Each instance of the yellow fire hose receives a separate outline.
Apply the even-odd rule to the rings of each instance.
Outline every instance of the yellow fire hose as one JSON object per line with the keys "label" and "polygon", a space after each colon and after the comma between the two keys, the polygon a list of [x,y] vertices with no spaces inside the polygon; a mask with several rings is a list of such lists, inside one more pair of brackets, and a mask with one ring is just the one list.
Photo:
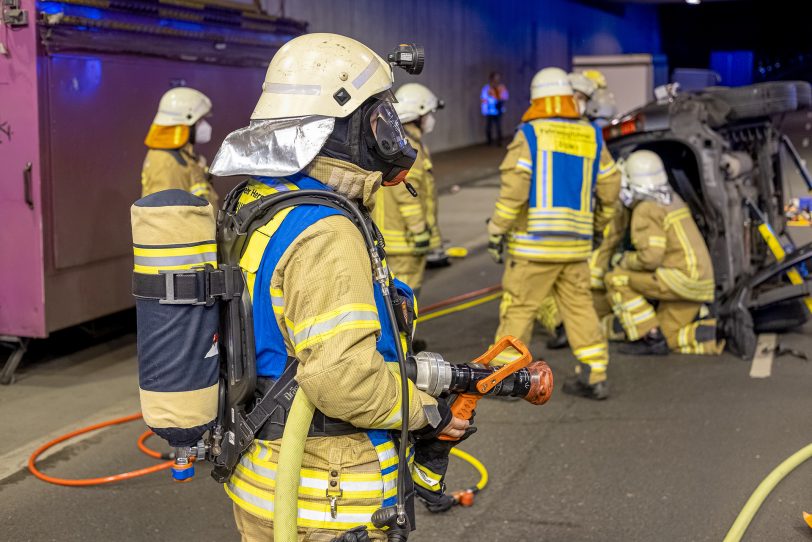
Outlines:
{"label": "yellow fire hose", "polygon": [[776,467],[759,485],[748,500],[722,542],[739,542],[742,538],[761,505],[773,489],[793,470],[804,462],[812,457],[812,444],[809,444],[788,458]]}
{"label": "yellow fire hose", "polygon": [[274,506],[274,538],[276,542],[297,542],[298,538],[297,520],[298,516],[298,492],[303,454],[308,432],[313,418],[315,407],[301,388],[294,398],[284,429],[277,467]]}
{"label": "yellow fire hose", "polygon": [[[315,408],[315,406],[300,389],[295,396],[284,429],[278,462],[274,504],[274,534],[276,542],[298,542],[298,492],[304,448]],[[487,485],[489,476],[486,468],[480,461],[470,454],[453,447],[450,454],[467,462],[481,475],[475,487],[478,492]],[[458,306],[434,312],[420,318],[418,322],[461,311],[494,300],[503,294],[499,292]]]}

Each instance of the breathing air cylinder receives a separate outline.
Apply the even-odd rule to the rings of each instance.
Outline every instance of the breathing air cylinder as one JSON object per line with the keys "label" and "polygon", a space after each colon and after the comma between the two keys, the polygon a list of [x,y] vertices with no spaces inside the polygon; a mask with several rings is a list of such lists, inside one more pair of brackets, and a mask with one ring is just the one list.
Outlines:
{"label": "breathing air cylinder", "polygon": [[[135,202],[131,208],[134,261],[133,291],[136,296],[138,358],[141,408],[146,425],[173,447],[180,448],[194,446],[213,425],[218,407],[219,358],[218,341],[219,307],[215,299],[208,299],[204,296],[206,281],[205,269],[215,269],[217,256],[215,236],[216,226],[214,210],[206,200],[182,190],[172,189],[151,194]],[[173,472],[176,480],[193,476],[193,468],[187,472]]]}

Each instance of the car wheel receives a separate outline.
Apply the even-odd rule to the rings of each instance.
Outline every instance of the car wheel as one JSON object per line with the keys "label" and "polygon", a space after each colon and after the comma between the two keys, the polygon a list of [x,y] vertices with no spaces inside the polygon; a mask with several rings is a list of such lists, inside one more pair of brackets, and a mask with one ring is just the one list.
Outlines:
{"label": "car wheel", "polygon": [[782,333],[796,328],[804,324],[808,318],[808,314],[804,304],[801,300],[795,299],[777,303],[758,309],[752,311],[755,333]]}
{"label": "car wheel", "polygon": [[767,116],[797,110],[799,103],[796,82],[768,82],[736,88],[720,87],[710,87],[705,91],[727,102],[731,109],[729,118],[736,119],[741,119]]}

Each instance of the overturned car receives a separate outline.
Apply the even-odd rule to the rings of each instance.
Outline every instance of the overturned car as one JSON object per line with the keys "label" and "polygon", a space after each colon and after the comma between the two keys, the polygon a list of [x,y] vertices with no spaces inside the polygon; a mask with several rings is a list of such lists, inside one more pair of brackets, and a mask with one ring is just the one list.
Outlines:
{"label": "overturned car", "polygon": [[647,105],[613,122],[603,130],[610,150],[616,158],[624,158],[637,149],[648,149],[658,153],[665,163],[671,185],[685,200],[705,238],[715,266],[716,298],[712,311],[720,320],[720,328],[731,351],[748,359],[755,353],[757,334],[764,332],[780,332],[802,325],[808,318],[808,297],[812,291],[812,279],[806,276],[804,263],[812,257],[812,244],[796,248],[786,234],[784,207],[787,191],[787,172],[782,170],[782,155],[786,155],[799,171],[808,188],[812,190],[812,179],[788,137],[780,131],[780,115],[809,107],[812,102],[812,90],[807,82],[771,82],[735,88],[711,87],[698,92],[675,94]]}

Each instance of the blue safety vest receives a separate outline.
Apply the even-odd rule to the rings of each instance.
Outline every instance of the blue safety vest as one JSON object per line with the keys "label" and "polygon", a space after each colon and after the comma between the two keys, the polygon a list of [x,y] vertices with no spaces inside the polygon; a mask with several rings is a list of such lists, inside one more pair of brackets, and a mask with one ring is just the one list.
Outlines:
{"label": "blue safety vest", "polygon": [[[274,271],[283,255],[294,240],[309,227],[324,218],[342,213],[330,207],[313,204],[295,206],[287,215],[268,241],[256,274],[252,292],[257,374],[262,377],[279,378],[284,370],[288,357],[284,337],[274,314],[274,305],[278,303],[271,294],[271,281]],[[385,299],[379,288],[375,287],[374,292],[376,308],[381,329],[376,348],[387,363],[398,363],[396,345],[397,336],[393,334]],[[305,190],[331,190],[328,186],[301,173],[287,178],[277,179],[261,177],[255,179],[277,192],[300,189]],[[394,448],[389,432],[385,430],[366,430],[367,435],[378,453],[381,464],[387,463]],[[409,298],[413,297],[413,291],[403,282],[393,279],[400,294]],[[398,468],[396,463],[382,468],[381,475],[385,476]],[[393,494],[383,500],[383,507],[395,504],[396,498]]]}
{"label": "blue safety vest", "polygon": [[532,160],[532,171],[529,201],[527,233],[540,237],[552,236],[591,240],[593,235],[593,193],[599,170],[602,140],[599,128],[583,120],[553,119],[538,119],[521,125],[521,129],[528,143]]}

